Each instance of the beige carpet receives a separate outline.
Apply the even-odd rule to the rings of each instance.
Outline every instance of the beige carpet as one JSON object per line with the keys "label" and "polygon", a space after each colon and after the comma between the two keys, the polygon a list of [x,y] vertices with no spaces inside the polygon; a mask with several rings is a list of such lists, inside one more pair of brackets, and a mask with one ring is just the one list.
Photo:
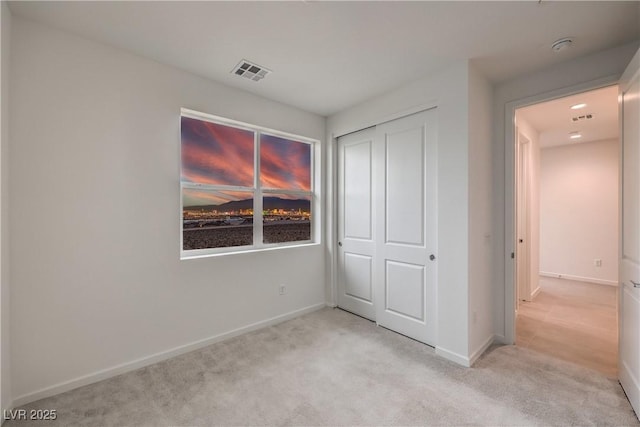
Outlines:
{"label": "beige carpet", "polygon": [[[596,372],[525,349],[511,346],[494,347],[470,370],[436,356],[431,348],[382,328],[368,321],[336,309],[322,310],[275,326],[251,333],[145,368],[31,404],[25,408],[57,409],[59,415],[56,422],[32,422],[37,426],[162,425],[451,425],[597,425],[636,426],[640,425],[617,382]],[[10,421],[5,426],[22,426],[30,423]]]}

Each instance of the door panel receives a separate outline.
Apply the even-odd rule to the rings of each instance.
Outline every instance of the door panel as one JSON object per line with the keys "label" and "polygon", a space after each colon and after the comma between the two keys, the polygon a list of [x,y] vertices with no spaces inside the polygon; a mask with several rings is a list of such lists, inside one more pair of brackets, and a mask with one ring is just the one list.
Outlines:
{"label": "door panel", "polygon": [[375,259],[374,223],[375,219],[373,204],[374,185],[373,181],[374,173],[373,152],[375,129],[365,129],[365,130],[341,137],[338,141],[339,173],[338,184],[338,306],[344,309],[369,319],[375,320],[375,305],[373,283],[373,271]]}
{"label": "door panel", "polygon": [[349,296],[371,303],[373,299],[372,280],[372,257],[370,256],[348,253],[344,253],[344,274],[345,278],[344,282],[345,288],[344,293]]}
{"label": "door panel", "polygon": [[[375,298],[382,303],[376,305],[376,319],[378,324],[430,345],[435,345],[436,319],[436,265],[435,256],[437,245],[436,237],[437,219],[437,150],[436,109],[427,111],[382,124],[376,127],[375,149],[380,163],[380,172],[375,175],[376,187],[381,189],[375,210],[378,217],[376,224],[377,235],[383,237],[376,241],[376,260],[374,266],[376,274]],[[434,260],[428,258],[433,254]]]}
{"label": "door panel", "polygon": [[344,162],[344,194],[348,197],[344,202],[344,213],[345,237],[350,238],[372,240],[372,205],[371,201],[372,177],[372,140],[366,139],[362,141],[358,140],[353,143],[344,142],[344,152],[343,156]]}
{"label": "door panel", "polygon": [[385,285],[386,284],[385,294],[386,310],[396,314],[409,317],[421,322],[424,322],[424,310],[425,308],[423,303],[425,291],[425,266],[409,264],[387,260]]}
{"label": "door panel", "polygon": [[639,49],[620,81],[620,108],[622,151],[621,172],[622,204],[620,273],[619,310],[619,375],[620,381],[636,413],[640,415],[640,51]]}
{"label": "door panel", "polygon": [[385,135],[386,161],[386,227],[385,234],[387,243],[394,243],[423,246],[424,242],[424,161],[422,128],[412,128],[395,132],[390,132]]}

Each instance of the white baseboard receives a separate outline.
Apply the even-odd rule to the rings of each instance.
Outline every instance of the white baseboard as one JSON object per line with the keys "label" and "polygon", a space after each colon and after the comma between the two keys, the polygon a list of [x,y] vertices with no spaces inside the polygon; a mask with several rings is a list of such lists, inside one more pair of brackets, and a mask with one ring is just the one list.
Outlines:
{"label": "white baseboard", "polygon": [[440,356],[456,363],[463,366],[467,367],[471,367],[476,361],[488,348],[492,344],[498,339],[500,338],[493,334],[491,334],[476,351],[473,352],[470,357],[467,357],[449,350],[436,346],[435,350],[436,354]]}
{"label": "white baseboard", "polygon": [[485,341],[476,351],[471,354],[470,359],[470,366],[474,366],[473,365],[482,354],[493,344],[495,340],[495,337],[492,333]]}
{"label": "white baseboard", "polygon": [[541,289],[539,286],[531,293],[531,298],[532,300],[540,293]]}
{"label": "white baseboard", "polygon": [[506,342],[506,338],[505,335],[502,335],[494,334],[494,342],[496,343],[508,345],[511,344]]}
{"label": "white baseboard", "polygon": [[539,275],[541,276],[557,278],[565,279],[570,280],[580,281],[598,284],[610,286],[618,286],[618,282],[610,280],[594,278],[578,276],[560,273],[546,272],[540,272]]}
{"label": "white baseboard", "polygon": [[13,401],[12,408],[17,407],[48,397],[109,378],[144,367],[220,342],[258,329],[277,324],[326,307],[326,303],[320,303],[254,323],[223,333],[164,351],[105,369],[32,392],[19,396]]}
{"label": "white baseboard", "polygon": [[471,367],[470,359],[467,357],[454,352],[443,348],[438,346],[437,345],[435,351],[437,355],[438,355],[453,362],[466,367]]}

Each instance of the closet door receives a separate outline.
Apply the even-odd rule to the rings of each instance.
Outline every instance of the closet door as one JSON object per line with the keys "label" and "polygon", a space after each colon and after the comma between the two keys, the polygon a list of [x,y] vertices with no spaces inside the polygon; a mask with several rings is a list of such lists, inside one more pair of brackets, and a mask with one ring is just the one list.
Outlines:
{"label": "closet door", "polygon": [[374,274],[375,252],[375,218],[373,198],[374,194],[374,144],[375,128],[370,128],[338,138],[339,177],[338,182],[338,307],[375,321]]}
{"label": "closet door", "polygon": [[378,170],[375,184],[378,197],[375,205],[376,221],[375,295],[376,321],[380,325],[430,345],[436,344],[437,218],[437,109],[422,112],[376,126],[375,147]]}

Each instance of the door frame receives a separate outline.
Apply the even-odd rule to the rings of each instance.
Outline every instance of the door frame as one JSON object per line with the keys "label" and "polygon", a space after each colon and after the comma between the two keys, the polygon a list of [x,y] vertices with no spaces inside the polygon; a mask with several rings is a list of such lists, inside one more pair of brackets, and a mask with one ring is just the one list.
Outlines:
{"label": "door frame", "polygon": [[515,344],[516,332],[516,287],[517,283],[515,258],[511,258],[516,252],[516,187],[516,164],[518,160],[516,156],[517,132],[515,118],[516,109],[597,89],[618,84],[621,74],[614,74],[609,76],[514,100],[505,104],[505,118],[504,159],[505,163],[504,208],[504,294],[504,333],[504,344]]}
{"label": "door frame", "polygon": [[531,163],[530,159],[531,153],[531,140],[526,136],[516,127],[517,142],[516,189],[516,239],[523,239],[523,242],[518,242],[517,248],[523,249],[521,254],[516,250],[515,254],[516,272],[516,293],[517,297],[515,305],[516,311],[519,307],[520,301],[525,300],[529,301],[531,298],[530,283],[531,277],[531,228],[529,211],[531,206],[530,187],[531,189],[531,177],[530,173]]}

